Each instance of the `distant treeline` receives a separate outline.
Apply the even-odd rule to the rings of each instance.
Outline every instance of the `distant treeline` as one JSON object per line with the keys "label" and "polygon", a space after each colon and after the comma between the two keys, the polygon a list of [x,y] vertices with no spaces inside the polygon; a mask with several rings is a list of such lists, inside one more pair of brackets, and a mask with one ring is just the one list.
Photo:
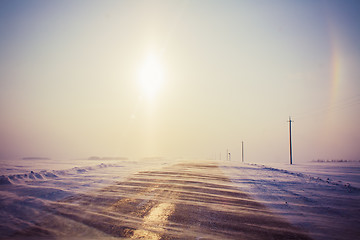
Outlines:
{"label": "distant treeline", "polygon": [[104,157],[92,156],[87,159],[89,160],[126,160],[129,158],[123,157]]}
{"label": "distant treeline", "polygon": [[313,162],[360,162],[360,160],[345,160],[341,159],[329,160],[317,159],[319,160],[313,160]]}
{"label": "distant treeline", "polygon": [[23,157],[22,160],[49,160],[52,158],[42,157]]}

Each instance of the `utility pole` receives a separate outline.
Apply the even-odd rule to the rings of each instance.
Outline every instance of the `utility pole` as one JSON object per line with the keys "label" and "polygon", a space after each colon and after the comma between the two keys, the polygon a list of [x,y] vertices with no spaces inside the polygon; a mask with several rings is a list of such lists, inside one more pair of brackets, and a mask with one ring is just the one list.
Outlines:
{"label": "utility pole", "polygon": [[292,122],[290,115],[289,117],[289,121],[288,119],[289,125],[289,136],[290,152],[290,164],[292,164],[292,137],[291,124],[293,121]]}
{"label": "utility pole", "polygon": [[244,143],[242,140],[242,162],[244,162]]}

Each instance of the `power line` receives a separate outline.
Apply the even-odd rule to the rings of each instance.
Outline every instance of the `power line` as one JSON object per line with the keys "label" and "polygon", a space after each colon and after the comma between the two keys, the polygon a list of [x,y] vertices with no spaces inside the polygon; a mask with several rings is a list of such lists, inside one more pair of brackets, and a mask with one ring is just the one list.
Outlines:
{"label": "power line", "polygon": [[312,116],[325,113],[327,112],[331,112],[340,111],[344,109],[359,105],[360,103],[360,94],[358,94],[353,96],[341,99],[337,101],[330,103],[329,105],[316,107],[307,111],[296,114],[297,118],[303,118],[308,116]]}
{"label": "power line", "polygon": [[242,140],[242,162],[244,162],[244,143]]}

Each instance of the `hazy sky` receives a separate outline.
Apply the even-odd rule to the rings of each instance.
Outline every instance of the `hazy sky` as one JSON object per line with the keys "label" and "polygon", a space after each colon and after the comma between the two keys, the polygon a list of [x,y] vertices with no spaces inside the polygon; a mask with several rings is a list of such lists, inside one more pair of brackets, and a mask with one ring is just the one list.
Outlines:
{"label": "hazy sky", "polygon": [[314,0],[284,1],[99,1],[0,1],[0,158],[15,158],[27,156],[46,156],[54,158],[74,158],[94,155],[136,157],[149,156],[180,157],[219,157],[221,151],[224,160],[227,147],[232,153],[233,159],[241,159],[241,140],[245,145],[245,157],[248,162],[288,162],[288,116],[292,115],[293,125],[294,161],[307,161],[315,159],[360,159],[360,23],[360,1],[318,1]]}

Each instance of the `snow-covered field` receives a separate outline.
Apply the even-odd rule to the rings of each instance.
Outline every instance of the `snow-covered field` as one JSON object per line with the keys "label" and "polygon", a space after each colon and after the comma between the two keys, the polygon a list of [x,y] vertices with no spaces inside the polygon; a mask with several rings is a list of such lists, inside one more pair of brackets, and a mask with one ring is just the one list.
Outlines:
{"label": "snow-covered field", "polygon": [[311,162],[304,164],[271,164],[263,165],[257,164],[235,163],[222,162],[221,167],[223,170],[232,180],[235,186],[246,192],[250,193],[255,199],[261,202],[285,218],[294,225],[299,227],[306,231],[309,235],[315,239],[323,240],[328,239],[357,239],[360,235],[360,162]]}
{"label": "snow-covered field", "polygon": [[[258,165],[223,161],[218,163],[224,173],[232,180],[234,186],[247,193],[296,226],[302,229],[315,239],[356,239],[360,234],[359,228],[360,224],[360,162],[319,163],[311,162],[307,164],[283,165],[278,164]],[[46,206],[56,201],[72,196],[104,188],[115,182],[124,180],[132,174],[141,171],[159,169],[184,160],[154,159],[130,160],[77,160],[59,161],[42,159],[36,160],[26,160],[2,161],[0,171],[0,238],[11,238],[13,234],[29,228],[34,228],[40,219],[47,215]]]}

